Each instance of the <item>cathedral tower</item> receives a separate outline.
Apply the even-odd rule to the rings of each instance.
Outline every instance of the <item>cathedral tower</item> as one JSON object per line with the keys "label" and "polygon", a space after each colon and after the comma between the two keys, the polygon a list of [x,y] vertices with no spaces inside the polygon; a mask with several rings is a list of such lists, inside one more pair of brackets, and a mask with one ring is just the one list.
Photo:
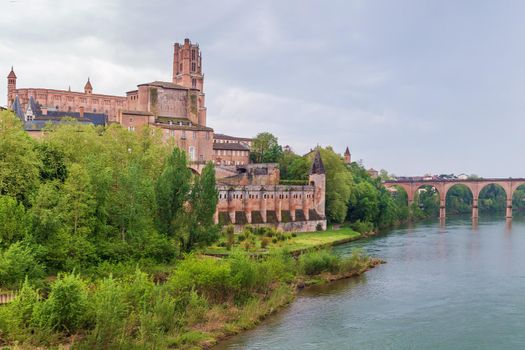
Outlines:
{"label": "cathedral tower", "polygon": [[190,103],[193,105],[195,103],[196,115],[199,125],[206,126],[206,114],[204,88],[203,89],[204,80],[204,76],[202,72],[202,56],[198,44],[193,44],[187,37],[183,44],[178,43],[174,43],[173,73],[173,83],[183,86],[190,89],[191,99]]}
{"label": "cathedral tower", "polygon": [[11,106],[13,103],[15,98],[16,92],[16,83],[17,77],[12,67],[10,72],[7,78],[8,83],[7,86],[7,106]]}

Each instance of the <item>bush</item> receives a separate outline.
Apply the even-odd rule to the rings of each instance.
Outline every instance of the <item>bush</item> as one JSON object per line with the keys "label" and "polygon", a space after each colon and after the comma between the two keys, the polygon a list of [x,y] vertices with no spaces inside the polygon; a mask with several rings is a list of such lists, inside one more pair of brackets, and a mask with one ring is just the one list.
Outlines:
{"label": "bush", "polygon": [[362,234],[368,233],[373,231],[374,227],[373,223],[369,222],[365,222],[358,220],[357,221],[353,223],[350,225],[353,230],[358,232]]}
{"label": "bush", "polygon": [[231,250],[231,249],[235,242],[234,230],[234,226],[232,225],[228,225],[228,226],[224,228],[223,232],[226,238],[225,247],[226,245],[227,250]]}
{"label": "bush", "polygon": [[290,235],[295,238],[296,236],[297,238],[297,233],[294,232]]}
{"label": "bush", "polygon": [[272,240],[272,243],[276,244],[278,241],[278,240],[275,236]]}
{"label": "bush", "polygon": [[127,306],[125,303],[125,297],[124,290],[120,284],[110,276],[100,282],[94,294],[94,315],[95,327],[90,336],[90,345],[94,348],[102,348],[106,349],[121,342],[123,339],[124,326],[127,318]]}
{"label": "bush", "polygon": [[23,281],[26,276],[30,279],[35,279],[43,277],[43,268],[35,259],[32,249],[20,242],[16,242],[3,252],[0,252],[0,286],[7,286],[12,287]]}
{"label": "bush", "polygon": [[270,238],[266,237],[262,237],[261,240],[261,241],[260,245],[262,249],[268,248],[266,247],[268,246],[270,242]]}
{"label": "bush", "polygon": [[36,324],[40,327],[51,331],[64,332],[67,334],[72,334],[82,327],[86,325],[88,313],[87,290],[85,284],[78,275],[70,274],[61,276],[52,284],[50,293],[48,299],[42,303],[37,305],[34,316]]}
{"label": "bush", "polygon": [[341,259],[337,256],[326,250],[320,250],[318,251],[308,252],[300,256],[299,261],[299,265],[302,273],[309,275],[314,275],[319,274],[323,272],[330,272],[335,273],[339,271],[339,267]]}

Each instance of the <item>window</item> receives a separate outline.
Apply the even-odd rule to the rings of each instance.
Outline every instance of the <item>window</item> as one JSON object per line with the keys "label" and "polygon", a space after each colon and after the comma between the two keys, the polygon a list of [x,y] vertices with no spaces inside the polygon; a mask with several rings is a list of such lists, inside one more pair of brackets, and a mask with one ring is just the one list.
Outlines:
{"label": "window", "polygon": [[195,131],[193,131],[193,139],[196,139],[197,137],[197,132]]}
{"label": "window", "polygon": [[133,132],[135,131],[135,127],[133,126],[128,126],[128,131]]}
{"label": "window", "polygon": [[192,62],[191,67],[192,72],[195,72],[196,68],[196,63],[194,62]]}
{"label": "window", "polygon": [[192,50],[192,60],[195,60],[196,56],[196,51],[194,50],[196,49]]}
{"label": "window", "polygon": [[186,131],[184,130],[183,129],[181,139],[186,139]]}
{"label": "window", "polygon": [[190,146],[188,151],[189,155],[191,161],[195,161],[196,159],[195,148],[194,146]]}
{"label": "window", "polygon": [[196,88],[196,80],[194,77],[192,80],[192,87],[195,88]]}
{"label": "window", "polygon": [[180,67],[179,71],[182,72],[183,68],[183,64],[181,63],[180,62]]}

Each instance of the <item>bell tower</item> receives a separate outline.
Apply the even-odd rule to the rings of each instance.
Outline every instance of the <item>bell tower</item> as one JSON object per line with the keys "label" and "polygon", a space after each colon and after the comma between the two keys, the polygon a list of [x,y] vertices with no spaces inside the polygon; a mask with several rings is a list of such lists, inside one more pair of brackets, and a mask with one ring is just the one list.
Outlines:
{"label": "bell tower", "polygon": [[15,98],[16,92],[16,83],[17,77],[14,71],[13,66],[8,76],[7,77],[7,83],[8,81],[7,88],[7,106],[11,106],[13,103]]}
{"label": "bell tower", "polygon": [[173,69],[173,83],[180,85],[189,89],[190,104],[195,104],[195,108],[191,108],[193,116],[199,125],[206,126],[206,113],[204,87],[204,76],[202,72],[202,55],[198,44],[192,42],[186,37],[183,44],[178,43],[174,43]]}
{"label": "bell tower", "polygon": [[196,89],[203,92],[203,83],[204,77],[202,73],[202,58],[198,44],[191,43],[190,39],[186,38],[183,44],[177,43],[174,44],[173,76],[173,83],[192,89]]}

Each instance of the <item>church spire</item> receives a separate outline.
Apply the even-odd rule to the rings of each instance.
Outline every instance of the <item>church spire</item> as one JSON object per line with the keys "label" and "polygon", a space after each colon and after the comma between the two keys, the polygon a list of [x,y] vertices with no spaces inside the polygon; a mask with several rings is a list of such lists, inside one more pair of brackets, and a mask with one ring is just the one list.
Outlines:
{"label": "church spire", "polygon": [[90,82],[90,78],[88,76],[88,80],[86,84],[85,85],[84,90],[86,94],[92,94],[92,90],[93,90],[92,86]]}
{"label": "church spire", "polygon": [[324,164],[323,164],[319,150],[317,150],[310,170],[310,175],[315,174],[325,174]]}

